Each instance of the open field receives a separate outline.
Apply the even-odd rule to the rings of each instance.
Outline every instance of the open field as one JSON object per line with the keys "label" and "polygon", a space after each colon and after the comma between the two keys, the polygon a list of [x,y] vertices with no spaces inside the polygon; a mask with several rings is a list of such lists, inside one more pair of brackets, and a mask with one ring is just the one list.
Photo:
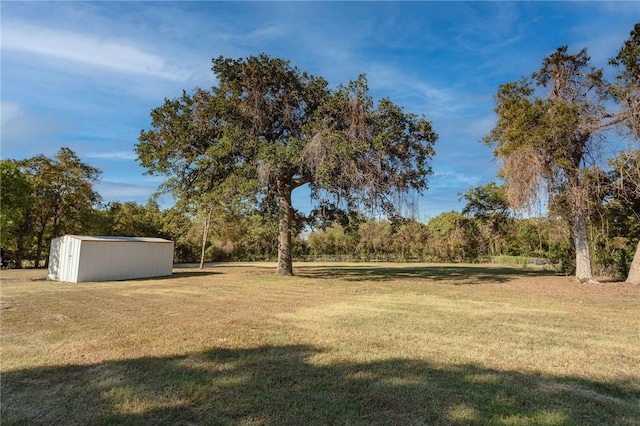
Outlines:
{"label": "open field", "polygon": [[45,281],[46,270],[2,271],[2,362],[1,425],[29,424],[58,425],[144,424],[185,425],[236,424],[256,425],[361,424],[451,424],[640,425],[640,287],[617,283],[586,285],[546,272],[503,267],[413,264],[330,264],[295,264],[296,277],[276,278],[273,264],[216,264],[204,270],[176,267],[173,277],[116,282],[71,284]]}

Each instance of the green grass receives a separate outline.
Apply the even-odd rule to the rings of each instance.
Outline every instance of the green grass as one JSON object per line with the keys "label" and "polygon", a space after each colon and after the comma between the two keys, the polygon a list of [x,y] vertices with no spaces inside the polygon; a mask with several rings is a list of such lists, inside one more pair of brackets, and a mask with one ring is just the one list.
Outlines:
{"label": "green grass", "polygon": [[177,268],[173,277],[116,282],[71,284],[45,281],[43,270],[2,271],[2,309],[1,424],[86,425],[156,424],[175,425],[429,424],[568,425],[600,424],[640,425],[640,287],[619,283],[586,285],[546,272],[504,267],[413,264],[329,264],[296,264],[296,277],[277,278],[272,264],[219,264],[205,269]]}

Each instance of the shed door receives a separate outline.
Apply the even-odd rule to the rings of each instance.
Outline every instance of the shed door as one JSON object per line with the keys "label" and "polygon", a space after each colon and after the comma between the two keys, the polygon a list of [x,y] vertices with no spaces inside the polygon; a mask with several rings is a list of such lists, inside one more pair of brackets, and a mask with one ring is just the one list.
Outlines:
{"label": "shed door", "polygon": [[73,238],[64,238],[61,245],[60,256],[60,276],[62,281],[73,282],[77,282],[78,270],[77,272],[80,247],[81,241]]}
{"label": "shed door", "polygon": [[63,238],[54,238],[51,242],[49,257],[48,272],[48,279],[53,280],[60,280],[61,275],[61,267],[60,263],[61,255],[60,251]]}

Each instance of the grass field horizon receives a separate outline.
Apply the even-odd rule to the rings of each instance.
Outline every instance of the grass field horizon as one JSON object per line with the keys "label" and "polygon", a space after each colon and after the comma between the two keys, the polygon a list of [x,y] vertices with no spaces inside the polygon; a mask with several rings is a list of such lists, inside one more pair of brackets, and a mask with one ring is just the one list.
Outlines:
{"label": "grass field horizon", "polygon": [[45,270],[3,270],[0,297],[2,304],[1,424],[96,425],[140,424],[193,425],[226,424],[266,425],[293,424],[453,424],[640,425],[640,286],[621,283],[583,284],[548,271],[488,265],[364,263],[295,263],[293,277],[276,277],[274,263],[220,263],[205,268],[177,267],[171,277],[125,281],[71,284],[47,281]]}

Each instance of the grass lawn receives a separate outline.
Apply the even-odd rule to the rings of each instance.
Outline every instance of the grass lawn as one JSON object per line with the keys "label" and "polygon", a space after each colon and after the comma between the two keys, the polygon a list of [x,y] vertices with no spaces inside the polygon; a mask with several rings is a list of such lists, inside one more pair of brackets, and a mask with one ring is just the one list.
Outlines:
{"label": "grass lawn", "polygon": [[640,425],[640,286],[615,283],[586,285],[546,272],[503,267],[417,264],[296,264],[296,277],[276,278],[274,264],[216,264],[204,270],[177,267],[172,277],[128,281],[72,284],[46,281],[44,270],[1,271],[1,425],[207,425],[228,424],[259,425],[423,424]]}

